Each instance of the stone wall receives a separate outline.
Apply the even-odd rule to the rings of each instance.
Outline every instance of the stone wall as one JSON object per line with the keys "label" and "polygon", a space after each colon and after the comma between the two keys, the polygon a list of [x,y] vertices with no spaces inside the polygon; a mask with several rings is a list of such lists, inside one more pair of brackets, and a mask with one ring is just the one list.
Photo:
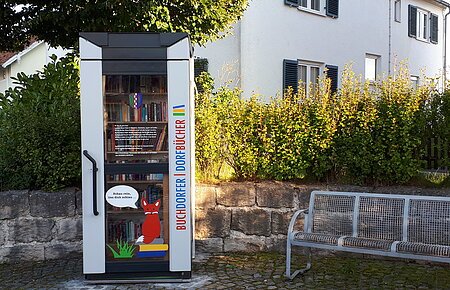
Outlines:
{"label": "stone wall", "polygon": [[[285,251],[286,234],[290,219],[295,210],[307,208],[309,203],[310,193],[314,190],[324,190],[366,192],[401,194],[436,195],[450,196],[449,189],[423,189],[412,187],[376,187],[309,185],[299,185],[283,182],[240,183],[230,182],[217,185],[197,185],[196,202],[196,228],[195,233],[197,250],[203,252],[224,252],[243,251],[247,252],[266,251]],[[298,226],[302,226],[301,221]]]}
{"label": "stone wall", "polygon": [[[287,226],[294,211],[300,208],[308,208],[310,193],[314,190],[327,190],[430,195],[450,195],[449,190],[420,189],[412,187],[384,187],[374,188],[350,186],[301,185],[279,182],[229,182],[216,185],[198,184],[196,191],[196,216],[195,235],[197,252],[228,252],[243,251],[247,252],[268,251],[285,251]],[[36,260],[53,259],[72,253],[82,253],[81,191],[74,189],[67,189],[61,192],[51,193],[39,191],[16,191],[0,192],[0,263],[18,260]]]}
{"label": "stone wall", "polygon": [[81,192],[75,189],[67,189],[61,192],[51,193],[39,191],[14,191],[0,192],[0,262],[6,262],[18,260],[40,260],[57,258],[70,253],[82,251]]}

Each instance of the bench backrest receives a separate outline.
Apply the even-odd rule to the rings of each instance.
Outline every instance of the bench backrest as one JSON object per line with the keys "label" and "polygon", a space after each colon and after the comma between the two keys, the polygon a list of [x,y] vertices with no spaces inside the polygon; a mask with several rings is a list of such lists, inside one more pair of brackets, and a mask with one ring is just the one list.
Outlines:
{"label": "bench backrest", "polygon": [[437,197],[406,195],[342,192],[313,191],[311,195],[308,218],[306,226],[306,232],[313,233],[320,233],[341,236],[345,236],[392,241],[403,241],[444,245],[450,246],[450,197]]}

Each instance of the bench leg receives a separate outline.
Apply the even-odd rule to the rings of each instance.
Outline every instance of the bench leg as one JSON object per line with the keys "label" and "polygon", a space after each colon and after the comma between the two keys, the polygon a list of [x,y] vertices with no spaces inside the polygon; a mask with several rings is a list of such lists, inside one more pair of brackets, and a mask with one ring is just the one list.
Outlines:
{"label": "bench leg", "polygon": [[311,250],[310,248],[306,248],[307,254],[307,264],[305,268],[297,270],[293,273],[291,275],[291,248],[292,246],[289,240],[289,238],[287,242],[286,255],[286,271],[285,276],[291,280],[293,280],[298,274],[302,275],[303,274],[310,269],[312,264],[311,261]]}

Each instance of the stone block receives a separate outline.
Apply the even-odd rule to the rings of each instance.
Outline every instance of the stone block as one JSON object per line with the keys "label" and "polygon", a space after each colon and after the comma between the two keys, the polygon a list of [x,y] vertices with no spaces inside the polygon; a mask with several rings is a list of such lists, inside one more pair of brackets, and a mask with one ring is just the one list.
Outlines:
{"label": "stone block", "polygon": [[230,207],[251,206],[255,205],[256,193],[254,183],[248,182],[232,182],[221,184],[217,189],[217,202],[218,204]]}
{"label": "stone block", "polygon": [[231,218],[231,210],[226,209],[215,208],[217,209],[201,210],[197,210],[196,215],[195,236],[200,239],[207,238],[211,238],[224,237],[229,236],[230,232]]}
{"label": "stone block", "polygon": [[78,254],[82,253],[82,243],[80,242],[71,242],[73,243],[55,244],[49,244],[45,245],[44,250],[44,254],[45,260],[55,259],[59,258],[64,257],[71,254]]}
{"label": "stone block", "polygon": [[293,208],[295,204],[294,203],[296,192],[295,188],[286,183],[270,182],[264,182],[256,184],[256,198],[258,206],[262,207],[277,208]]}
{"label": "stone block", "polygon": [[224,252],[258,252],[263,251],[266,246],[265,245],[265,239],[260,237],[256,237],[239,238],[235,237],[225,238],[224,241]]}
{"label": "stone block", "polygon": [[276,235],[275,236],[271,236],[271,237],[266,239],[265,251],[276,252],[281,253],[285,253],[286,251],[286,236],[284,235]]}
{"label": "stone block", "polygon": [[27,243],[36,241],[39,242],[49,242],[52,238],[52,230],[55,224],[54,220],[48,219],[18,219],[13,221],[9,224],[10,228],[10,231],[8,239],[13,242],[18,243]]}
{"label": "stone block", "polygon": [[44,259],[44,248],[43,244],[35,244],[31,245],[16,245],[8,247],[0,247],[0,263],[10,262],[23,261],[38,261]]}
{"label": "stone block", "polygon": [[12,219],[25,216],[29,214],[29,195],[28,191],[7,191],[5,192],[0,192],[0,198],[1,202],[0,211],[0,219]]}
{"label": "stone block", "polygon": [[78,189],[77,189],[75,193],[76,204],[76,214],[78,215],[82,215],[82,191]]}
{"label": "stone block", "polygon": [[215,186],[203,185],[197,185],[196,188],[195,203],[196,201],[196,208],[202,209],[206,209],[215,208],[216,204],[216,188]]}
{"label": "stone block", "polygon": [[[310,197],[313,190],[318,190],[317,188],[299,187],[295,187],[296,193],[297,191],[298,207],[300,209],[304,209],[308,208],[309,204]],[[325,189],[320,189],[323,190]]]}
{"label": "stone block", "polygon": [[32,216],[37,217],[66,217],[74,215],[76,206],[75,189],[68,189],[63,191],[50,193],[41,191],[33,191],[30,195],[30,211]]}
{"label": "stone block", "polygon": [[263,209],[255,208],[248,209],[236,209],[232,211],[231,229],[242,232],[247,235],[270,236],[271,232],[271,216],[270,212]]}
{"label": "stone block", "polygon": [[207,238],[205,239],[196,239],[195,244],[196,248],[196,252],[197,251],[201,253],[222,253],[224,248],[224,242],[222,238]]}
{"label": "stone block", "polygon": [[56,221],[56,234],[55,238],[58,240],[67,241],[80,241],[82,238],[82,221],[81,217],[77,217],[75,218],[67,218]]}
{"label": "stone block", "polygon": [[8,226],[8,222],[6,221],[0,221],[0,245],[4,245],[6,243],[7,239],[8,231],[9,233]]}
{"label": "stone block", "polygon": [[294,212],[274,212],[276,211],[272,212],[272,219],[271,230],[273,234],[281,234],[286,235],[290,220]]}

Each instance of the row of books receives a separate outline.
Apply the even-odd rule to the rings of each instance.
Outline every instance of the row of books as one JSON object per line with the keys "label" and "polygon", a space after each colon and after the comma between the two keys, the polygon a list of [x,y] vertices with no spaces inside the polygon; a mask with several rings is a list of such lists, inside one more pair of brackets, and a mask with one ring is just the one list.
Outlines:
{"label": "row of books", "polygon": [[164,174],[115,174],[113,175],[109,175],[108,181],[161,181],[162,183],[163,175]]}
{"label": "row of books", "polygon": [[168,118],[167,106],[167,102],[160,101],[162,102],[153,102],[146,104],[142,104],[141,108],[135,108],[129,105],[124,102],[120,103],[106,103],[105,108],[108,122],[167,122]]}
{"label": "row of books", "polygon": [[165,76],[133,75],[107,75],[105,78],[105,93],[131,93],[135,92],[148,93],[163,93],[167,92],[167,77]]}
{"label": "row of books", "polygon": [[128,152],[138,152],[161,151],[167,151],[168,146],[167,141],[167,124],[162,127],[147,127],[149,128],[142,127],[120,128],[121,132],[117,131],[118,129],[114,125],[107,133],[107,137],[106,148],[108,152],[115,152],[119,151]]}
{"label": "row of books", "polygon": [[108,243],[114,243],[118,240],[126,241],[128,242],[133,241],[139,238],[142,234],[142,223],[128,220],[118,220],[116,221],[110,221],[108,224],[108,235],[107,237]]}

